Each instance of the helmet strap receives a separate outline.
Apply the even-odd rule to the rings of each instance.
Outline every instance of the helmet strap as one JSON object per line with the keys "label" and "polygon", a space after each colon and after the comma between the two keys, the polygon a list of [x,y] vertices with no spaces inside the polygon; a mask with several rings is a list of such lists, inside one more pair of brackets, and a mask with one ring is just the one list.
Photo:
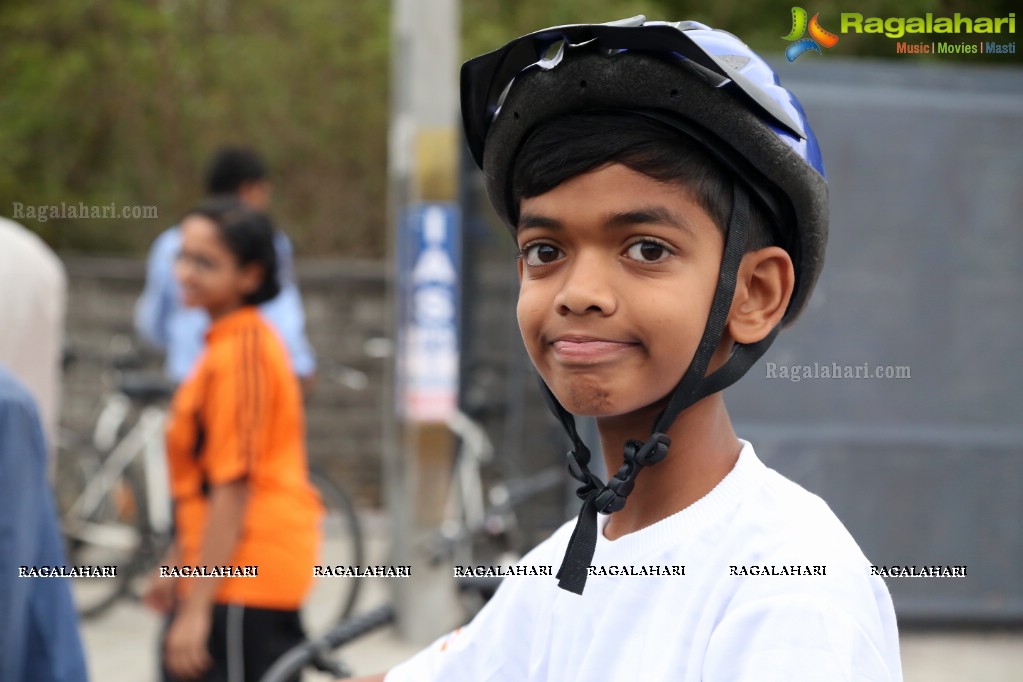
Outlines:
{"label": "helmet strap", "polygon": [[749,197],[742,183],[736,181],[733,192],[733,202],[718,280],[707,325],[690,366],[672,392],[667,404],[655,422],[651,436],[644,442],[629,439],[624,446],[623,464],[605,485],[588,469],[591,453],[578,434],[573,415],[564,408],[544,383],[544,394],[549,406],[571,439],[573,447],[568,456],[569,473],[582,484],[575,493],[584,501],[557,576],[560,588],[582,595],[595,550],[597,531],[597,512],[610,514],[623,508],[640,469],[665,459],[671,442],[665,432],[683,411],[703,398],[723,389],[736,381],[766,352],[780,329],[780,323],[763,339],[755,343],[737,345],[726,362],[709,376],[705,376],[711,357],[722,339],[735,291],[739,266],[745,251],[749,229]]}

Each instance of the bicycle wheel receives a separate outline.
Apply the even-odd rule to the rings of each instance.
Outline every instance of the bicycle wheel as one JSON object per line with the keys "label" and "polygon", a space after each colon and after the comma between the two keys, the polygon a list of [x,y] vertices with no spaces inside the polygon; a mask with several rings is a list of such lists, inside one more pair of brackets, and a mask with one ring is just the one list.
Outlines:
{"label": "bicycle wheel", "polygon": [[142,487],[134,471],[128,469],[113,480],[103,482],[103,460],[94,450],[80,443],[71,449],[63,444],[59,450],[54,490],[62,527],[69,566],[86,566],[113,569],[113,576],[75,578],[71,585],[78,613],[84,618],[92,618],[102,614],[129,591],[134,577],[142,570],[141,557],[151,555]]}
{"label": "bicycle wheel", "polygon": [[[362,530],[356,510],[348,495],[328,477],[317,471],[310,471],[310,480],[319,493],[325,512],[322,527],[323,542],[319,562],[320,566],[362,566],[365,560]],[[317,636],[348,616],[354,607],[363,579],[355,578],[321,576],[316,578],[312,590],[306,599],[301,611],[303,625],[309,638]]]}

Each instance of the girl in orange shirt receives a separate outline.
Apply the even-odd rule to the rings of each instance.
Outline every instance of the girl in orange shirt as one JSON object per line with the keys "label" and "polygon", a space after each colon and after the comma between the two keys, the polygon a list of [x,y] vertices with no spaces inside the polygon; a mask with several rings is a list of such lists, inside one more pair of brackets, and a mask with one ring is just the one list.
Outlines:
{"label": "girl in orange shirt", "polygon": [[282,342],[254,307],[278,294],[274,230],[268,218],[233,199],[214,199],[189,212],[181,223],[182,245],[175,270],[186,305],[205,308],[211,319],[205,352],[174,397],[167,425],[167,450],[174,503],[175,541],[146,592],[146,603],[169,616],[162,647],[164,680],[258,680],[280,654],[304,639],[297,610],[311,585],[319,542],[320,501],[308,480],[301,392]]}

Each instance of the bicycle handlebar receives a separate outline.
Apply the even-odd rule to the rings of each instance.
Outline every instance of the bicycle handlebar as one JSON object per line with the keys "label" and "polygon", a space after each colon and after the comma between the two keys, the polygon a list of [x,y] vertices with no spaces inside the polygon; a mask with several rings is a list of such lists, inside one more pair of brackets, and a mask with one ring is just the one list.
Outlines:
{"label": "bicycle handlebar", "polygon": [[503,578],[494,576],[461,576],[456,579],[456,585],[459,592],[474,592],[488,600],[490,599],[501,585]]}
{"label": "bicycle handlebar", "polygon": [[318,639],[300,644],[283,654],[263,676],[260,682],[284,682],[311,663],[321,670],[339,677],[349,677],[352,673],[344,664],[331,660],[326,654],[374,630],[394,622],[395,611],[392,605],[384,605],[360,615],[343,620]]}

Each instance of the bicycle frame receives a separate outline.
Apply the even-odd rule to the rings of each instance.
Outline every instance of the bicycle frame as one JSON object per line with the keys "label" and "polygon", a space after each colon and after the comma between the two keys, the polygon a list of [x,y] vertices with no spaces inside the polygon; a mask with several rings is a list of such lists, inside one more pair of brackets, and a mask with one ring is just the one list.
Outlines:
{"label": "bicycle frame", "polygon": [[461,439],[461,445],[457,453],[453,476],[452,485],[446,500],[446,518],[441,527],[441,536],[453,543],[457,543],[471,536],[485,526],[487,509],[482,477],[481,467],[493,460],[494,448],[485,430],[459,410],[447,422],[448,429]]}
{"label": "bicycle frame", "polygon": [[514,536],[520,529],[516,507],[537,495],[563,484],[565,473],[563,466],[555,465],[519,478],[501,478],[488,487],[484,483],[482,467],[493,460],[495,452],[493,444],[484,428],[469,416],[459,411],[447,423],[448,429],[462,441],[455,458],[450,487],[445,500],[445,518],[439,529],[439,545],[434,554],[434,562],[450,556],[457,565],[469,565],[476,559],[476,541],[486,538],[489,549],[499,549],[498,555],[487,557],[489,561],[513,562],[518,560],[521,549],[513,549]]}
{"label": "bicycle frame", "polygon": [[143,460],[144,464],[147,508],[149,524],[152,530],[162,535],[170,533],[172,526],[172,507],[168,466],[166,457],[164,436],[165,432],[166,412],[160,408],[151,406],[144,409],[140,416],[137,428],[144,429],[147,436],[144,441]]}
{"label": "bicycle frame", "polygon": [[[134,427],[113,447],[97,472],[68,510],[68,535],[106,546],[128,549],[134,547],[136,538],[133,530],[83,521],[93,514],[127,468],[141,455],[145,466],[146,500],[149,524],[157,532],[169,532],[171,525],[171,507],[163,442],[164,411],[160,407],[149,406],[143,409]],[[97,422],[97,434],[93,439],[102,443],[110,431],[116,433],[128,412],[123,409],[123,401],[111,401],[109,411],[106,407]]]}
{"label": "bicycle frame", "polygon": [[129,413],[131,408],[131,402],[129,398],[120,392],[108,392],[104,400],[104,406],[97,418],[92,438],[93,446],[100,452],[109,452],[116,445],[118,433]]}

